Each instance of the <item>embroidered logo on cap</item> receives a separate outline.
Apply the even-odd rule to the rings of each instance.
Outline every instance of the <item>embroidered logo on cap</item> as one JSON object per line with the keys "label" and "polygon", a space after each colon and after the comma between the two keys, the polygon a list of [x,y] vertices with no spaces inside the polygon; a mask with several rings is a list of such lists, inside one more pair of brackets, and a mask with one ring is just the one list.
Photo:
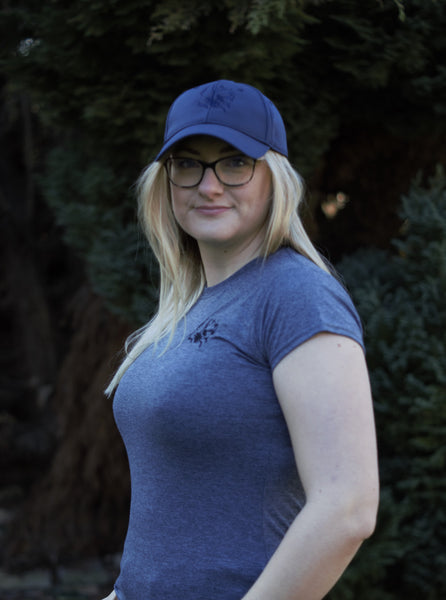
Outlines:
{"label": "embroidered logo on cap", "polygon": [[225,86],[224,84],[219,84],[218,86],[214,86],[211,90],[205,90],[200,93],[202,99],[198,103],[199,106],[205,108],[215,108],[223,110],[225,112],[230,109],[235,99],[235,95],[229,86]]}

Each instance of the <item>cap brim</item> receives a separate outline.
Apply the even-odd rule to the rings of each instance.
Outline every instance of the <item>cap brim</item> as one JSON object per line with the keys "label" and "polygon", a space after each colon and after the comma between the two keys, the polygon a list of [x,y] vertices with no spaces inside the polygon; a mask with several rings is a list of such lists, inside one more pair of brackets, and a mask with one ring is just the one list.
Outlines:
{"label": "cap brim", "polygon": [[191,126],[183,129],[166,141],[154,161],[159,161],[178,142],[188,137],[199,135],[206,135],[218,138],[233,146],[238,150],[250,157],[257,159],[263,156],[270,149],[268,145],[258,141],[249,136],[225,126],[214,124],[205,123]]}

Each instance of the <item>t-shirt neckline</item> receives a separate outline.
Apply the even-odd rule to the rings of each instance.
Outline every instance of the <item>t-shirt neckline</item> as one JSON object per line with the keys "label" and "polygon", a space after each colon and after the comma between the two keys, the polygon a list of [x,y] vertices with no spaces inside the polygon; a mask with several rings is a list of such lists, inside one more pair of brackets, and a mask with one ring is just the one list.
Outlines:
{"label": "t-shirt neckline", "polygon": [[220,282],[212,286],[205,285],[202,293],[201,298],[208,298],[220,293],[224,290],[234,285],[242,277],[253,270],[265,260],[261,255],[252,259],[238,269],[232,274]]}

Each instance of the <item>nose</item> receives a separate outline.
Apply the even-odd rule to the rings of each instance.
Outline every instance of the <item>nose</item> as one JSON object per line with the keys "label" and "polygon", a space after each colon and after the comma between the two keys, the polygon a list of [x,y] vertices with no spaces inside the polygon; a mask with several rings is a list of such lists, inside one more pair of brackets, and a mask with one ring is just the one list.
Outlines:
{"label": "nose", "polygon": [[198,187],[200,193],[207,196],[211,196],[222,192],[224,187],[222,183],[218,179],[215,173],[211,167],[207,167],[204,172],[203,177]]}

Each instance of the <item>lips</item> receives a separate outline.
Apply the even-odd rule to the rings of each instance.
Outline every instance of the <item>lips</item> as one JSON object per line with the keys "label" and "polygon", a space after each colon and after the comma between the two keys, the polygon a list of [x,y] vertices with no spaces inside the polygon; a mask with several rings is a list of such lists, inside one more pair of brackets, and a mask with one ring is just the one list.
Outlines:
{"label": "lips", "polygon": [[209,216],[221,214],[231,209],[227,206],[213,205],[202,205],[196,207],[195,210],[201,214],[205,215],[209,215]]}

